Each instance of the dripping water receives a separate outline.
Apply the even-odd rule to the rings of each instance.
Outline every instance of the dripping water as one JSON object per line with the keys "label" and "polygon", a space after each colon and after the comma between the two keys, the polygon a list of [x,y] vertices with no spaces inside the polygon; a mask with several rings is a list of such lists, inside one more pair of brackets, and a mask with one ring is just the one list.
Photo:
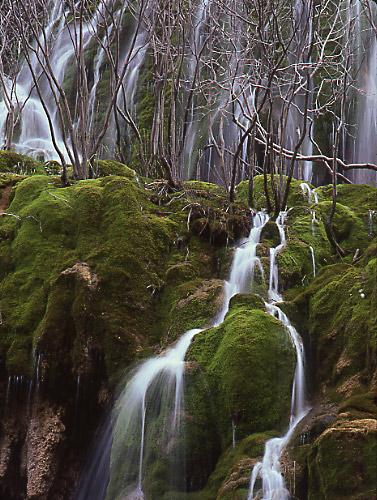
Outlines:
{"label": "dripping water", "polygon": [[316,274],[316,267],[315,254],[314,250],[312,246],[309,246],[312,260],[312,267],[313,275],[315,278]]}

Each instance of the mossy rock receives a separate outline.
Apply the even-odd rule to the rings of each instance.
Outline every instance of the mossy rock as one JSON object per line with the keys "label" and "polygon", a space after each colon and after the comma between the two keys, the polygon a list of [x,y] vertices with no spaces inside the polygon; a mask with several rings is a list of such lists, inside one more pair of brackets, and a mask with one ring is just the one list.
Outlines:
{"label": "mossy rock", "polygon": [[[158,316],[160,316],[166,333],[165,343],[169,343],[173,341],[187,330],[195,328],[202,328],[210,326],[221,308],[223,299],[223,281],[218,279],[208,280],[194,279],[186,280],[177,274],[176,266],[168,270],[169,275],[174,271],[176,282],[170,282],[162,294],[161,301],[158,307]],[[183,269],[179,265],[179,272],[193,273],[193,268],[185,264]]]}
{"label": "mossy rock", "polygon": [[[210,499],[216,498],[223,500],[238,498],[243,499],[248,490],[252,469],[258,459],[262,458],[265,444],[267,440],[277,436],[275,431],[260,433],[256,433],[249,436],[240,441],[236,441],[235,447],[229,447],[220,457],[213,472],[210,476],[206,485],[199,498]],[[235,429],[236,438],[237,440],[237,429]]]}
{"label": "mossy rock", "polygon": [[[189,462],[187,466],[189,480],[199,488],[203,487],[206,477],[213,468],[219,453],[230,444],[232,432],[231,424],[232,420],[237,426],[239,440],[253,432],[261,432],[267,429],[283,429],[287,424],[290,405],[290,394],[295,362],[294,351],[287,333],[281,323],[261,309],[256,309],[253,300],[248,301],[244,299],[234,300],[231,308],[221,326],[204,332],[196,336],[188,354],[191,367],[186,375],[188,379],[186,399],[187,427],[186,431]],[[262,304],[257,301],[257,308]]]}
{"label": "mossy rock", "polygon": [[[84,181],[60,190],[47,176],[33,176],[17,184],[14,197],[8,210],[18,217],[5,217],[0,222],[0,233],[7,236],[0,243],[0,261],[8,271],[0,282],[3,339],[2,343],[8,350],[18,336],[32,339],[29,344],[38,343],[38,338],[45,338],[43,349],[58,353],[46,338],[53,340],[54,336],[39,336],[48,306],[47,317],[52,329],[56,328],[56,337],[60,327],[65,331],[62,321],[53,319],[51,307],[66,309],[57,301],[59,294],[51,284],[55,283],[61,272],[84,260],[99,277],[101,284],[97,292],[97,304],[98,326],[94,325],[93,333],[104,351],[109,376],[122,371],[133,358],[136,350],[148,343],[146,332],[152,329],[152,313],[146,314],[146,309],[153,311],[153,298],[148,287],[160,282],[164,273],[175,224],[167,218],[155,215],[147,209],[154,207],[149,204],[148,197],[135,183],[124,177],[108,177],[104,179]],[[30,373],[30,366],[24,366],[19,374]],[[69,371],[78,367],[68,361]],[[60,290],[62,299],[65,292]]]}
{"label": "mossy rock", "polygon": [[360,383],[351,383],[351,378],[362,374],[363,383],[368,384],[376,367],[377,337],[377,313],[374,305],[377,299],[376,291],[377,258],[372,258],[365,267],[346,264],[335,264],[322,269],[303,295],[297,297],[294,301],[300,309],[305,307],[308,318],[307,326],[309,331],[312,354],[312,359],[315,369],[316,384],[325,388],[335,389],[338,398],[347,394],[352,396],[352,391],[360,391]]}
{"label": "mossy rock", "polygon": [[[128,177],[114,176],[78,182],[62,189],[53,177],[36,175],[17,179],[7,210],[16,216],[0,218],[0,305],[2,316],[0,350],[11,372],[17,375],[28,375],[33,369],[32,348],[42,352],[51,381],[71,377],[91,366],[91,357],[85,360],[87,329],[91,324],[90,351],[104,358],[104,377],[115,383],[127,367],[157,344],[175,338],[188,328],[208,324],[216,313],[222,288],[222,280],[210,281],[219,271],[221,261],[226,260],[225,249],[216,249],[208,242],[187,233],[187,220],[181,209],[161,208],[150,202],[150,193]],[[99,284],[89,303],[83,290],[74,281],[62,277],[62,273],[80,263],[85,263],[98,278]],[[58,360],[59,350],[64,343],[65,361]],[[67,311],[66,318],[59,317],[58,310]],[[178,246],[179,235],[183,235],[183,244]],[[216,195],[216,203],[224,203]]]}
{"label": "mossy rock", "polygon": [[[336,210],[333,221],[333,228],[335,237],[337,241],[345,251],[353,253],[358,249],[361,250],[365,249],[369,243],[367,223],[358,216],[355,211],[347,206],[337,203]],[[332,203],[329,201],[323,201],[318,204],[318,210],[321,214],[321,216],[324,221],[327,219],[330,212]]]}
{"label": "mossy rock", "polygon": [[269,220],[265,225],[262,230],[261,235],[261,242],[264,244],[268,243],[268,246],[275,247],[279,245],[280,243],[280,236],[279,229],[275,221]]}
{"label": "mossy rock", "polygon": [[0,150],[0,172],[9,172],[17,174],[27,175],[34,174],[43,174],[44,170],[43,163],[40,162],[30,157],[12,151],[4,150]]}
{"label": "mossy rock", "polygon": [[[374,187],[366,185],[350,184],[342,184],[337,187],[337,201],[338,203],[351,209],[357,216],[366,216],[370,210],[377,210],[377,189]],[[321,186],[316,189],[321,201],[329,201],[332,199],[332,188],[331,184],[326,186]]]}
{"label": "mossy rock", "polygon": [[136,175],[135,171],[123,164],[117,161],[113,160],[96,160],[94,166],[96,177],[119,176],[126,177],[130,179],[135,179]]}
{"label": "mossy rock", "polygon": [[[301,185],[302,181],[296,179],[292,179],[286,208],[289,208],[299,206],[307,206],[308,204],[307,196],[303,192]],[[259,210],[267,209],[267,203],[264,186],[264,175],[258,175],[254,177],[253,208]],[[249,181],[242,181],[236,188],[237,199],[246,204],[248,203],[248,197]],[[284,176],[280,177],[276,175],[274,178],[274,182],[277,189],[283,194],[288,177]],[[268,176],[267,184],[270,201],[273,209],[275,204],[273,194],[271,176]]]}
{"label": "mossy rock", "polygon": [[326,430],[316,441],[309,456],[309,486],[308,496],[309,500],[328,499],[340,500],[346,498],[351,498],[363,500],[368,500],[376,497],[377,491],[376,481],[377,473],[377,420],[373,419],[361,419],[363,420],[344,421]]}

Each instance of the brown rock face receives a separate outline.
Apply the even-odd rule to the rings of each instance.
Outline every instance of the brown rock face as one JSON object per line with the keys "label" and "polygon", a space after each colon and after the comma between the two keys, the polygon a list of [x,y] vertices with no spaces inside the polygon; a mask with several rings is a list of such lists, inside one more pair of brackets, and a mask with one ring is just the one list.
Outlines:
{"label": "brown rock face", "polygon": [[60,410],[49,407],[39,409],[32,417],[30,421],[25,443],[26,451],[27,496],[28,499],[43,499],[48,498],[50,489],[55,478],[57,466],[57,455],[59,455],[59,450],[64,440],[64,434],[65,428],[61,419]]}
{"label": "brown rock face", "polygon": [[67,276],[74,276],[86,285],[90,291],[94,291],[97,289],[99,281],[98,277],[91,269],[87,263],[83,262],[78,262],[70,268],[68,268],[60,274]]}

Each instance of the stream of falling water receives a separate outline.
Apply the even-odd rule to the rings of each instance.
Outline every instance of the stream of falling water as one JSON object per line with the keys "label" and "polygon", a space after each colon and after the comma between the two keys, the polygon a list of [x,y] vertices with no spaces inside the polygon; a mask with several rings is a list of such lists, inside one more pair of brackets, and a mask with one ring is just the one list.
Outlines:
{"label": "stream of falling water", "polygon": [[[270,249],[270,260],[269,301],[266,305],[267,312],[281,321],[288,331],[296,352],[296,366],[291,398],[291,412],[289,428],[285,435],[279,438],[274,438],[267,441],[262,462],[258,462],[254,467],[251,476],[248,496],[248,500],[256,498],[264,500],[288,500],[289,496],[280,467],[280,459],[282,452],[291,438],[298,424],[309,410],[306,401],[304,362],[305,358],[303,342],[300,336],[283,311],[276,305],[283,300],[279,292],[277,255],[284,247],[286,240],[284,225],[286,213],[281,213],[276,221],[279,229],[280,241],[279,246]],[[255,490],[256,482],[259,477],[262,481],[262,497]]]}
{"label": "stream of falling water", "polygon": [[[53,143],[47,113],[51,121],[58,147],[67,156],[66,148],[64,143],[58,110],[52,89],[58,94],[57,86],[63,86],[68,66],[74,56],[75,50],[72,40],[74,36],[72,27],[66,21],[69,16],[69,11],[62,0],[50,1],[49,9],[51,14],[38,40],[33,43],[36,53],[30,52],[30,65],[24,62],[17,77],[13,98],[15,107],[20,110],[20,134],[14,145],[15,149],[21,152],[33,155],[42,155],[45,160],[54,159],[59,159]],[[90,19],[83,24],[82,31],[82,41],[84,50],[87,48],[107,7],[108,0],[100,0]],[[42,66],[45,62],[40,46],[50,54],[48,62],[57,84],[49,83]],[[4,101],[0,101],[0,141],[4,141],[5,123],[7,116],[7,112]],[[39,85],[40,97],[33,83],[32,72],[39,78]],[[42,105],[43,100],[47,110]]]}
{"label": "stream of falling water", "polygon": [[[193,338],[203,329],[193,329],[184,333],[177,343],[162,354],[146,360],[129,376],[128,381],[115,406],[114,424],[106,426],[95,452],[95,458],[81,481],[81,487],[74,498],[81,500],[111,498],[123,498],[127,500],[144,500],[146,496],[143,487],[156,444],[168,450],[181,431],[180,420],[183,406],[185,357]],[[267,312],[281,321],[286,328],[296,352],[296,366],[291,397],[291,414],[289,428],[284,436],[267,441],[262,462],[256,464],[251,475],[248,499],[253,500],[257,479],[262,478],[263,500],[282,500],[290,498],[280,468],[280,458],[297,425],[308,411],[305,393],[304,348],[302,340],[284,312],[276,305],[283,300],[279,290],[277,256],[286,243],[285,224],[286,213],[282,211],[276,221],[280,236],[280,244],[270,250],[269,302],[265,303]],[[240,293],[252,290],[254,273],[256,266],[262,271],[262,265],[256,254],[262,231],[269,218],[265,212],[259,212],[253,216],[252,228],[248,237],[240,241],[233,258],[229,280],[224,283],[224,303],[212,326],[221,325],[228,311],[231,298]],[[236,446],[235,429],[234,423],[232,445]],[[175,464],[183,464],[176,455]],[[110,461],[110,473],[106,465]]]}
{"label": "stream of falling water", "polygon": [[[107,440],[101,442],[97,448],[95,460],[99,463],[88,469],[87,476],[81,481],[82,485],[75,498],[84,499],[103,498],[106,491],[109,498],[124,498],[128,500],[140,500],[145,498],[143,486],[148,459],[156,439],[164,446],[168,446],[180,431],[180,418],[183,400],[183,379],[185,363],[185,356],[193,338],[203,329],[192,329],[183,334],[176,344],[160,355],[149,359],[142,363],[131,375],[115,406],[115,421],[111,438],[109,435],[109,427],[106,428]],[[224,300],[222,308],[211,326],[217,326],[222,323],[228,310],[231,298],[239,293],[250,291],[255,266],[262,267],[256,252],[263,228],[269,218],[265,212],[259,212],[253,216],[252,228],[248,237],[241,240],[234,254],[229,280],[224,284]],[[92,484],[98,479],[99,470],[103,470],[103,457],[109,455],[111,446],[110,471],[111,469],[109,485],[100,483],[93,491]],[[108,474],[103,481],[108,482]],[[99,450],[100,445],[103,449]]]}

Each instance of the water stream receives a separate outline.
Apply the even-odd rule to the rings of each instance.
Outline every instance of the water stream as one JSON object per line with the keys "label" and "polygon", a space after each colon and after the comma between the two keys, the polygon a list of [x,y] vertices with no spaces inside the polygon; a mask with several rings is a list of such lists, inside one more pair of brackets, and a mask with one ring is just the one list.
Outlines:
{"label": "water stream", "polygon": [[[280,242],[278,246],[270,250],[270,257],[269,303],[266,303],[267,312],[281,321],[288,332],[296,352],[296,366],[291,397],[291,411],[289,427],[285,435],[279,438],[274,438],[267,441],[262,462],[258,462],[254,467],[251,476],[248,496],[248,500],[256,498],[266,500],[289,500],[289,493],[286,487],[280,465],[281,454],[291,438],[298,424],[309,410],[306,400],[305,379],[304,363],[305,357],[302,339],[286,315],[277,304],[282,301],[282,297],[279,293],[279,276],[276,256],[284,247],[286,240],[284,225],[285,219],[285,213],[281,213],[276,221],[279,229],[280,237]],[[258,477],[262,480],[262,498],[255,490]]]}
{"label": "water stream", "polygon": [[[181,416],[184,394],[183,382],[185,363],[185,356],[192,340],[203,329],[193,329],[184,333],[177,343],[162,354],[148,359],[135,369],[128,378],[124,389],[116,403],[114,414],[115,419],[110,439],[102,443],[103,455],[110,456],[110,479],[108,487],[100,483],[97,488],[100,491],[107,491],[107,495],[134,500],[144,499],[143,483],[147,467],[157,440],[163,449],[172,447],[180,432]],[[255,266],[262,267],[256,253],[257,246],[260,240],[262,230],[269,218],[265,212],[259,212],[253,216],[252,228],[248,237],[241,240],[234,254],[229,280],[225,282],[223,305],[220,312],[214,320],[212,326],[216,326],[222,323],[229,308],[230,299],[239,293],[250,291]],[[81,482],[81,488],[76,495],[76,499],[87,499],[89,491],[94,492],[90,485],[98,479],[98,470],[104,471],[102,455],[97,448],[94,459],[95,464],[87,469],[87,474]],[[172,460],[179,464],[181,457],[175,456]],[[104,474],[104,481],[107,485],[108,474]],[[235,445],[235,427],[233,427],[233,437]],[[105,434],[110,434],[108,425]]]}

